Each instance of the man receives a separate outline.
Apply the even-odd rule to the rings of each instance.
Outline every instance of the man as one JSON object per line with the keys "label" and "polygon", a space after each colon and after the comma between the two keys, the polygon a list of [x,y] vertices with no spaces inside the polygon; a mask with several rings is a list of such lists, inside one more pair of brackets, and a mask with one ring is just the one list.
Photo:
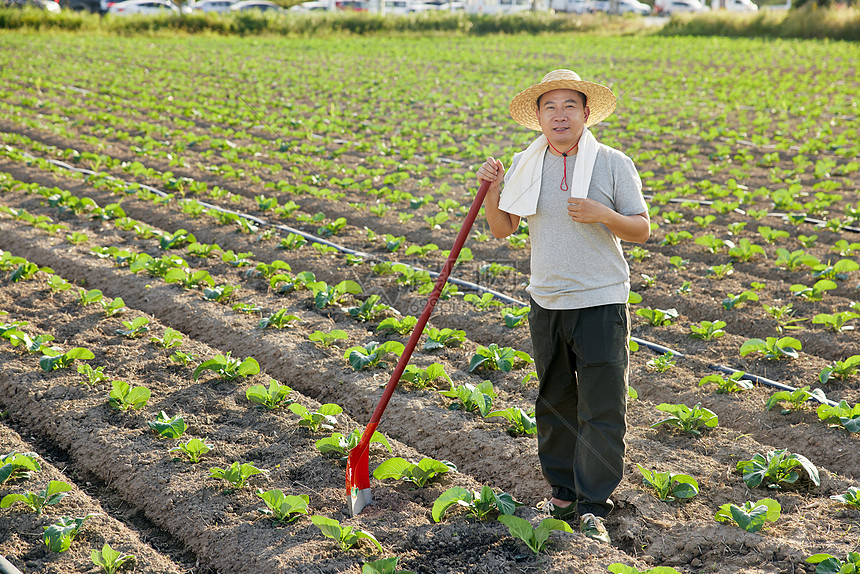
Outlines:
{"label": "man", "polygon": [[598,142],[587,128],[609,116],[615,110],[615,96],[606,86],[584,81],[571,70],[555,70],[512,100],[510,114],[520,125],[543,132],[526,150],[515,155],[507,175],[501,162],[491,157],[478,169],[477,178],[491,182],[484,204],[488,223],[495,238],[506,237],[518,229],[521,217],[528,217],[531,251],[530,305],[529,321],[536,368],[540,383],[536,407],[539,458],[544,476],[553,490],[547,506],[552,516],[566,520],[580,515],[580,530],[589,537],[608,543],[610,539],[603,520],[614,507],[609,497],[622,479],[625,446],[629,324],[628,310],[629,272],[619,241],[642,243],[650,237],[650,219],[641,191],[641,181],[630,157]]}

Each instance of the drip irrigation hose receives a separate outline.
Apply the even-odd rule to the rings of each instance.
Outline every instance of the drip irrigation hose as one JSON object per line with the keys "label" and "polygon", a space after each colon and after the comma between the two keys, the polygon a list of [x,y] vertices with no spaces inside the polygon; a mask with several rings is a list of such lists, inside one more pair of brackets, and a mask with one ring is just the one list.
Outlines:
{"label": "drip irrigation hose", "polygon": [[0,555],[0,574],[22,574],[22,572],[13,565],[2,555]]}
{"label": "drip irrigation hose", "polygon": [[[230,210],[204,202],[198,202],[203,206],[217,211],[236,215],[262,226],[269,226],[301,236],[310,242],[317,243],[331,247],[343,253],[359,256],[367,259],[385,262],[391,262],[375,255],[355,250],[308,233],[282,224],[274,224],[251,215]],[[497,299],[509,304],[524,307],[529,305],[497,291],[466,280],[449,277],[448,282],[482,293],[490,293]],[[741,378],[755,383],[795,393],[796,388],[756,375],[744,374]],[[670,353],[678,357],[684,357],[684,354],[667,347],[632,336],[631,340],[660,354]],[[65,169],[90,175],[98,175],[95,171],[75,167],[59,160],[47,159],[47,161]],[[740,371],[721,365],[711,364],[708,368],[728,374],[733,374]],[[135,184],[162,197],[169,196],[166,192],[145,184]],[[438,277],[439,273],[407,264],[403,264],[418,271],[423,271],[434,277]],[[844,227],[848,231],[860,232],[860,228]],[[824,224],[819,220],[807,218],[808,222]],[[704,204],[713,203],[703,200],[692,200]],[[836,406],[835,402],[827,400],[827,405]],[[21,152],[26,156],[36,159],[32,154]],[[783,214],[768,214],[779,216]],[[671,201],[685,201],[680,199]],[[743,214],[743,210],[736,210]],[[119,180],[127,184],[124,180]]]}

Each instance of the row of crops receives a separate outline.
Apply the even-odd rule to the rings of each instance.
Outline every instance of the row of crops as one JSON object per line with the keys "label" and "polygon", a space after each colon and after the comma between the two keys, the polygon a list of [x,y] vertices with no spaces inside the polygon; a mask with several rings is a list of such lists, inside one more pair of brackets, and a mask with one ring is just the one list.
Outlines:
{"label": "row of crops", "polygon": [[[417,571],[505,571],[525,558],[552,569],[574,562],[587,572],[644,571],[657,564],[683,571],[821,571],[854,561],[857,487],[857,323],[858,165],[850,80],[799,93],[749,55],[766,49],[754,42],[656,40],[655,61],[680,73],[659,80],[682,98],[635,96],[636,83],[656,82],[634,64],[630,44],[606,38],[598,48],[571,41],[595,68],[610,61],[622,104],[598,137],[629,152],[643,173],[654,229],[649,244],[625,249],[632,269],[634,334],[675,350],[660,356],[642,347],[632,355],[628,464],[610,527],[615,546],[599,548],[559,532],[533,507],[548,495],[537,468],[531,404],[536,396],[523,291],[528,275],[528,227],[500,242],[478,224],[453,274],[503,292],[507,300],[449,285],[380,429],[372,457],[375,503],[354,520],[345,515],[342,459],[372,409],[430,288],[474,193],[473,166],[485,156],[507,157],[528,139],[501,120],[507,96],[556,59],[544,39],[524,39],[521,55],[494,39],[443,38],[396,43],[402,61],[354,39],[337,48],[310,45],[277,53],[301,82],[273,77],[256,63],[280,43],[200,40],[183,46],[186,59],[151,62],[171,41],[121,41],[135,51],[104,53],[104,65],[131,69],[128,83],[103,84],[104,75],[61,56],[43,77],[24,59],[8,75],[2,104],[2,238],[4,353],[2,404],[15,422],[44,437],[106,483],[215,571],[290,571],[315,566],[325,571],[405,567]],[[524,59],[522,68],[491,89],[461,73],[453,82],[419,83],[415,69],[445,75],[445,63],[477,71],[489,52]],[[842,70],[846,61],[818,44],[769,44],[770,64],[797,55],[796,77]],[[309,74],[327,60],[361,63],[365,78]],[[774,394],[741,378],[745,371],[787,383],[793,390]],[[738,104],[743,81],[771,86],[760,101]],[[9,513],[40,496],[16,485]],[[109,538],[100,525],[98,537],[83,529],[84,544],[101,551]],[[211,57],[212,42],[234,54],[251,49],[244,61]],[[87,38],[42,40],[98,50]],[[723,58],[706,75],[705,62],[717,53]],[[175,81],[186,66],[197,83]],[[716,374],[711,365],[725,365],[739,372]],[[352,248],[346,253],[309,235]],[[457,83],[471,95],[454,97]],[[817,54],[816,70],[802,65]]]}

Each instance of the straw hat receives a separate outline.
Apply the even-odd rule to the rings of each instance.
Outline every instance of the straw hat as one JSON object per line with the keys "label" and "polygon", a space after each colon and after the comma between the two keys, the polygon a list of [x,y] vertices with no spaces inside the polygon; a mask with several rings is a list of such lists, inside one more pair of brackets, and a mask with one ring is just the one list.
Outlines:
{"label": "straw hat", "polygon": [[591,112],[584,126],[589,127],[603,120],[612,114],[616,106],[616,97],[610,89],[602,85],[581,80],[580,76],[571,70],[561,69],[552,71],[545,75],[541,82],[532,86],[516,95],[512,101],[509,107],[512,118],[518,123],[528,128],[540,131],[541,129],[536,117],[538,97],[547,92],[556,89],[570,89],[582,92],[586,95],[586,104]]}

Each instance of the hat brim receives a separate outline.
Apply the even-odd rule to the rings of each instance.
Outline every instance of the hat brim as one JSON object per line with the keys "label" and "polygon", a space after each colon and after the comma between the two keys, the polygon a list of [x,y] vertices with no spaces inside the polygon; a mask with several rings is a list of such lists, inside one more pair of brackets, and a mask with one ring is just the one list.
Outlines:
{"label": "hat brim", "polygon": [[537,119],[537,101],[540,96],[547,92],[558,89],[569,89],[579,91],[586,95],[586,104],[589,109],[589,116],[585,123],[587,128],[609,117],[616,108],[616,98],[613,92],[608,87],[591,82],[566,79],[559,79],[540,83],[532,86],[516,95],[511,102],[509,108],[512,118],[521,125],[534,130],[542,131]]}

